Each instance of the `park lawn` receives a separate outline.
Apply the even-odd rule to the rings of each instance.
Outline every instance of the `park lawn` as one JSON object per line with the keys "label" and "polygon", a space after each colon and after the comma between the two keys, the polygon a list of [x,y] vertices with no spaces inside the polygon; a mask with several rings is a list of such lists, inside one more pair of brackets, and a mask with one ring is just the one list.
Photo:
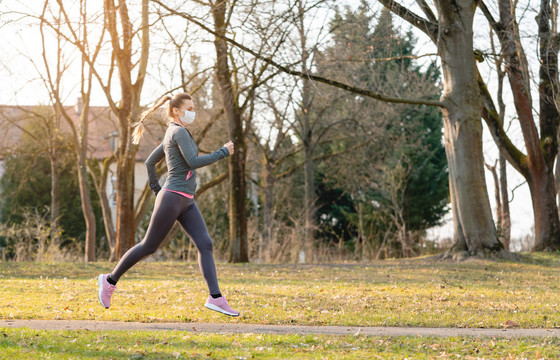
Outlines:
{"label": "park lawn", "polygon": [[440,338],[436,337],[386,337],[315,335],[278,335],[193,333],[177,331],[44,331],[25,329],[0,328],[0,359],[28,359],[42,358],[67,359],[225,359],[335,359],[412,358],[416,359],[448,357],[467,359],[494,358],[560,358],[560,338],[532,338],[498,339],[465,337]]}
{"label": "park lawn", "polygon": [[528,328],[551,328],[560,326],[560,292],[558,288],[560,269],[560,254],[530,254],[520,262],[467,261],[462,263],[440,262],[427,259],[389,260],[362,265],[272,265],[219,263],[217,267],[221,288],[234,309],[239,309],[242,314],[239,318],[230,318],[208,310],[203,306],[207,295],[205,285],[196,263],[140,262],[121,279],[109,310],[102,308],[97,299],[97,274],[110,271],[114,263],[24,263],[0,262],[0,319],[75,319],[153,322],[233,322],[261,324],[456,327],[500,328],[513,325]]}

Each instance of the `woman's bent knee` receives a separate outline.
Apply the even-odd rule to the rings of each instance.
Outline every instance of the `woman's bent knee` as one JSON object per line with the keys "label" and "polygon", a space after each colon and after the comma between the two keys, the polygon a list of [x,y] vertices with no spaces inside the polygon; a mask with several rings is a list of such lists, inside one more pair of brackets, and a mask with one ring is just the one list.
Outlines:
{"label": "woman's bent knee", "polygon": [[202,252],[211,253],[213,252],[213,244],[211,238],[209,236],[202,238],[200,242],[199,240],[198,250],[202,253]]}
{"label": "woman's bent knee", "polygon": [[154,245],[143,243],[139,243],[138,245],[140,248],[143,255],[146,256],[150,255],[156,252],[158,248],[158,246],[154,246]]}

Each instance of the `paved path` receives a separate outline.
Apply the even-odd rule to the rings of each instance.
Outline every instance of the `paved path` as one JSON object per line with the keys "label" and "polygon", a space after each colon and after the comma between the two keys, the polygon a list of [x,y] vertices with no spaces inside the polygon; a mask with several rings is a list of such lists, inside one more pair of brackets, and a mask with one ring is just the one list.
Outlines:
{"label": "paved path", "polygon": [[506,338],[531,336],[538,337],[560,337],[560,329],[521,329],[517,328],[501,329],[459,328],[432,328],[410,327],[366,327],[344,326],[313,326],[291,325],[264,325],[233,323],[152,323],[74,320],[17,320],[0,320],[0,328],[21,328],[25,327],[33,329],[56,330],[122,330],[126,331],[141,330],[173,330],[193,332],[228,333],[282,334],[321,334],[344,335],[393,336],[438,336],[442,337],[461,336],[492,337],[506,337]]}

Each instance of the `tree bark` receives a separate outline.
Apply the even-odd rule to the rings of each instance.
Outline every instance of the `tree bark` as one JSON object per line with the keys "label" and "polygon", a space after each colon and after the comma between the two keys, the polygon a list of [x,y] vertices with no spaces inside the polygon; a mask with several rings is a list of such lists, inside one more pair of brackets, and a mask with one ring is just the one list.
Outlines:
{"label": "tree bark", "polygon": [[81,135],[78,137],[74,131],[74,141],[76,148],[79,187],[82,211],[86,225],[86,235],[85,244],[84,261],[91,262],[96,260],[96,221],[92,206],[90,192],[90,185],[88,184],[87,165],[86,161],[87,157],[87,139],[89,127],[89,122],[88,118],[89,112],[89,102],[91,91],[91,70],[90,72],[87,93],[82,92],[82,98],[87,101],[82,101],[83,107],[80,112]]}
{"label": "tree bark", "polygon": [[92,159],[88,161],[88,167],[93,178],[96,191],[98,195],[100,202],[107,240],[110,251],[109,261],[113,261],[117,260],[116,251],[116,242],[117,244],[116,234],[111,214],[111,209],[106,189],[109,165],[114,161],[114,156],[111,156],[103,160],[102,165],[98,159]]}
{"label": "tree bark", "polygon": [[[558,154],[558,128],[560,124],[560,114],[557,103],[558,91],[558,55],[560,44],[556,30],[556,19],[557,13],[552,13],[551,0],[541,0],[541,8],[537,20],[539,27],[539,47],[541,64],[540,68],[539,97],[540,112],[539,117],[541,143],[545,166],[542,176],[533,187],[538,194],[537,198],[533,205],[543,206],[535,212],[535,242],[533,250],[560,250],[560,219],[558,215],[558,207],[555,197],[557,191],[554,176],[554,162]],[[551,21],[554,25],[551,30]]]}
{"label": "tree bark", "polygon": [[501,234],[502,230],[502,210],[501,195],[500,180],[496,169],[497,165],[492,166],[486,163],[485,165],[487,169],[491,172],[493,178],[494,184],[494,190],[496,206],[495,210],[496,214],[495,213],[496,218],[498,234]]}
{"label": "tree bark", "polygon": [[313,149],[311,131],[309,125],[309,117],[304,114],[304,133],[308,135],[303,139],[304,153],[304,235],[299,251],[299,262],[304,263],[312,261],[313,259],[315,220],[315,197],[314,174]]}
{"label": "tree bark", "polygon": [[[117,7],[112,0],[105,0],[105,13],[107,21],[107,26],[111,39],[113,52],[119,75],[121,98],[116,110],[116,114],[119,125],[119,145],[116,152],[117,170],[117,193],[116,200],[117,214],[116,243],[115,253],[117,257],[122,257],[126,251],[134,245],[135,241],[134,183],[135,157],[137,148],[131,143],[131,126],[138,118],[140,106],[140,96],[145,78],[149,52],[149,22],[148,11],[149,0],[142,0],[141,25],[138,31],[141,33],[141,53],[137,64],[132,61],[133,52],[132,45],[134,34],[133,25],[129,17],[126,1],[120,0]],[[132,81],[132,71],[138,65],[136,81]],[[121,33],[116,29],[119,21],[122,29]],[[111,98],[109,103],[116,104]]]}
{"label": "tree bark", "polygon": [[500,176],[499,176],[501,196],[501,212],[500,210],[501,221],[502,237],[504,246],[506,250],[509,250],[511,239],[511,223],[509,203],[509,198],[506,167],[506,160],[504,156],[500,154],[499,159],[499,166]]}
{"label": "tree bark", "polygon": [[[60,217],[60,183],[59,166],[57,158],[57,153],[55,149],[51,149],[50,163],[51,177],[51,207],[50,211],[51,229],[51,235],[53,241],[57,236],[58,228],[58,224]],[[55,141],[50,145],[56,148],[56,139],[50,139]]]}
{"label": "tree bark", "polygon": [[263,217],[263,221],[262,238],[263,240],[260,251],[261,257],[261,261],[267,262],[271,261],[270,246],[272,242],[273,214],[274,190],[275,179],[273,175],[274,168],[272,164],[275,159],[268,159],[264,156],[263,176],[262,174],[263,181],[263,211],[262,209]]}
{"label": "tree bark", "polygon": [[449,171],[449,182],[454,228],[454,241],[451,249],[442,255],[443,259],[449,258],[462,259],[468,256],[493,256],[510,257],[498,239],[494,225],[485,181],[482,148],[482,126],[480,121],[482,104],[477,82],[478,78],[473,50],[473,20],[477,2],[473,0],[436,0],[435,4],[438,10],[438,23],[424,19],[393,0],[378,0],[389,9],[428,35],[438,47],[438,53],[442,62],[444,81],[444,92],[442,96],[444,123],[444,139]]}
{"label": "tree bark", "polygon": [[86,163],[82,155],[78,157],[78,174],[79,188],[81,199],[81,205],[86,225],[86,235],[85,244],[84,261],[89,262],[95,261],[96,257],[96,221],[91,202],[90,189],[88,184]]}
{"label": "tree bark", "polygon": [[[217,78],[221,92],[224,111],[229,124],[230,135],[235,147],[235,153],[230,158],[229,164],[230,180],[230,204],[229,213],[230,235],[230,247],[229,262],[248,262],[247,233],[247,224],[245,208],[246,198],[245,168],[246,148],[241,113],[231,81],[231,73],[228,62],[228,51],[227,42],[221,37],[216,36],[214,41],[217,57]],[[212,6],[212,12],[216,33],[225,36],[226,30],[226,14],[227,4],[226,0],[221,0]]]}
{"label": "tree bark", "polygon": [[492,217],[485,180],[483,163],[481,111],[482,104],[477,85],[478,78],[473,51],[473,20],[476,2],[471,0],[460,0],[452,3],[438,0],[440,30],[438,36],[439,53],[441,57],[444,76],[444,92],[441,101],[446,105],[443,110],[445,131],[444,135],[449,171],[450,187],[455,229],[453,247],[447,255],[453,257],[455,253],[488,257],[491,253],[504,253],[503,245],[498,240]]}
{"label": "tree bark", "polygon": [[[314,136],[313,132],[314,128],[310,119],[312,100],[312,85],[309,79],[303,78],[302,94],[301,117],[300,123],[301,129],[301,138],[304,156],[304,234],[300,246],[298,259],[300,263],[305,263],[313,260],[313,253],[315,245],[315,239],[314,235],[315,227],[315,199],[314,166],[313,158],[314,152]],[[305,10],[301,1],[298,1],[298,12],[297,25],[299,33],[301,50],[301,70],[302,74],[307,74],[310,72],[308,67],[309,55],[307,48],[307,38],[304,20]]]}
{"label": "tree bark", "polygon": [[[558,91],[558,37],[551,34],[550,27],[551,17],[549,0],[541,0],[541,7],[537,20],[539,25],[540,55],[541,60],[539,89],[540,107],[539,119],[540,127],[540,135],[535,123],[530,88],[529,72],[526,58],[519,39],[519,31],[515,18],[515,11],[512,7],[512,2],[508,0],[499,0],[500,19],[498,23],[493,19],[487,8],[483,7],[483,11],[496,32],[502,47],[501,51],[508,65],[506,68],[527,152],[526,156],[511,144],[502,128],[503,124],[495,119],[496,114],[490,99],[486,101],[485,117],[496,142],[508,160],[526,179],[530,189],[534,213],[535,231],[535,242],[532,250],[552,250],[560,248],[560,221],[556,199],[553,165],[558,152],[558,127],[560,115],[554,100]],[[483,94],[488,98],[487,90],[481,86]]]}
{"label": "tree bark", "polygon": [[367,255],[366,248],[366,240],[364,228],[363,213],[363,203],[358,200],[357,213],[358,211],[358,238],[356,244],[355,252],[359,260],[364,261]]}

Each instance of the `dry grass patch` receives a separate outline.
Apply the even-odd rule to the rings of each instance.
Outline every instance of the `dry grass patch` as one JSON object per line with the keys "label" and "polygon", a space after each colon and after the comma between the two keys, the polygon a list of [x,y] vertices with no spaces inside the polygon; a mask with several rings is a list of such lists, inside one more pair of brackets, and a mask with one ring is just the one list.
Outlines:
{"label": "dry grass patch", "polygon": [[462,337],[452,338],[420,337],[373,337],[357,336],[222,334],[190,333],[177,331],[43,331],[24,329],[0,329],[0,358],[5,359],[172,359],[374,359],[423,359],[446,358],[476,359],[491,358],[523,359],[552,358],[560,358],[560,340],[556,338],[539,339],[535,338],[498,339]]}
{"label": "dry grass patch", "polygon": [[0,263],[0,278],[3,284],[0,319],[76,319],[138,321],[238,322],[264,324],[336,325],[372,326],[491,327],[517,326],[531,328],[550,328],[560,326],[558,279],[560,274],[560,256],[552,254],[531,254],[522,262],[505,262],[471,261],[462,263],[436,262],[427,259],[391,260],[362,265],[292,265],[218,264],[218,274],[222,290],[232,305],[243,313],[240,318],[229,318],[205,309],[206,288],[197,265],[190,263],[166,263],[144,262],[137,265],[120,280],[110,310],[103,309],[97,302],[97,274],[112,269],[112,264],[104,263],[85,264],[79,263],[42,264],[30,263]]}

